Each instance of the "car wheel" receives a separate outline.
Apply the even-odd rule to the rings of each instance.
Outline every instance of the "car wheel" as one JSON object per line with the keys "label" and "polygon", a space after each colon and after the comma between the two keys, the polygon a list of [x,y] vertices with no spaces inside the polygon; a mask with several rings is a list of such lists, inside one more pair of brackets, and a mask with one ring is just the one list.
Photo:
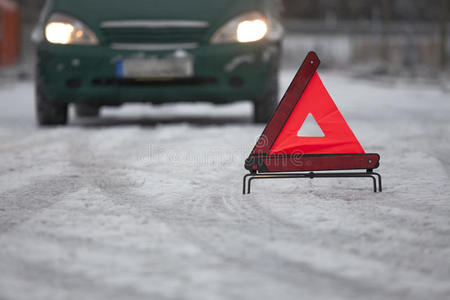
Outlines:
{"label": "car wheel", "polygon": [[101,107],[87,104],[76,104],[75,107],[75,112],[77,117],[98,117],[100,113],[100,108]]}
{"label": "car wheel", "polygon": [[36,86],[35,105],[36,115],[38,124],[42,126],[63,125],[67,124],[68,114],[68,105],[63,103],[58,103],[49,101],[39,84]]}
{"label": "car wheel", "polygon": [[267,123],[271,118],[277,106],[278,102],[278,78],[273,80],[270,88],[262,98],[254,101],[254,123]]}

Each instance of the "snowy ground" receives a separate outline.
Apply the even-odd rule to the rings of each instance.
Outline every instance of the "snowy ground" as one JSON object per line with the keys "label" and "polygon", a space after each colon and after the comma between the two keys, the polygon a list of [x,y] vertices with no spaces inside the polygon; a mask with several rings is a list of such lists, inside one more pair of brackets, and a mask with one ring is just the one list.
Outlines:
{"label": "snowy ground", "polygon": [[[255,182],[253,195],[241,196],[241,178],[244,173],[243,162],[263,127],[249,124],[251,107],[247,103],[229,106],[185,105],[156,107],[130,106],[117,110],[106,110],[101,120],[74,120],[67,128],[37,129],[34,124],[31,82],[19,83],[1,82],[0,88],[0,299],[326,299],[450,299],[450,96],[435,87],[407,82],[368,82],[337,73],[325,73],[322,78],[367,152],[381,152],[385,192],[372,194],[370,182],[365,179],[296,180]],[[293,70],[282,72],[283,90],[287,87],[293,74]]]}

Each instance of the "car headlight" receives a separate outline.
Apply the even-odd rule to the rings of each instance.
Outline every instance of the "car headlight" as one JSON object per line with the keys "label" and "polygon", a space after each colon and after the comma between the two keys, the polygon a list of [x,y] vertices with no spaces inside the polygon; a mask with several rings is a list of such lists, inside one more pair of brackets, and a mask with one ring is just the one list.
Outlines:
{"label": "car headlight", "polygon": [[84,24],[80,21],[72,17],[65,14],[59,13],[54,13],[49,19],[45,27],[45,37],[48,42],[54,44],[69,44],[90,45],[94,45],[98,44],[98,39],[91,29],[90,29]]}
{"label": "car headlight", "polygon": [[261,40],[267,36],[269,30],[269,26],[267,20],[261,13],[257,12],[251,12],[239,16],[233,19],[224,25],[215,33],[211,39],[211,43],[215,44],[226,43],[237,43],[235,42],[244,43],[255,42]]}

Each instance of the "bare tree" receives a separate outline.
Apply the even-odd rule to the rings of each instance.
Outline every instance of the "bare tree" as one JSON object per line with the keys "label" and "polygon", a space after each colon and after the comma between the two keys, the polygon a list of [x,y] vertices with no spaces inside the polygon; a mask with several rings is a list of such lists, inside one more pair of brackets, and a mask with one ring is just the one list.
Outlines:
{"label": "bare tree", "polygon": [[391,20],[392,10],[392,0],[382,0],[381,3],[381,16],[382,20],[381,45],[381,57],[384,61],[388,61],[389,43],[389,28]]}
{"label": "bare tree", "polygon": [[448,33],[447,29],[448,21],[448,8],[449,10],[448,4],[448,0],[441,0],[441,7],[440,28],[440,56],[441,54],[440,60],[442,69],[445,70],[447,65],[447,45]]}

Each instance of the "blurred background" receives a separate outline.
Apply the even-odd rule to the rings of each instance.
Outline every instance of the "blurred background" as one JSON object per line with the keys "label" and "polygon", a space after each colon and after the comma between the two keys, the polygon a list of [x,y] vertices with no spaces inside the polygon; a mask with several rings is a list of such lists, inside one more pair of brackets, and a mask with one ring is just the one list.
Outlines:
{"label": "blurred background", "polygon": [[[361,74],[404,74],[408,76],[421,76],[433,78],[448,70],[449,60],[449,42],[448,35],[449,7],[448,0],[331,0],[283,0],[284,10],[284,23],[287,34],[285,39],[283,60],[285,64],[302,56],[304,52],[313,49],[319,53],[324,62],[323,67],[343,69],[351,66]],[[32,30],[36,23],[45,0],[0,0],[1,12],[0,17],[0,70],[3,74],[29,78],[33,74],[34,53],[30,38]]]}

